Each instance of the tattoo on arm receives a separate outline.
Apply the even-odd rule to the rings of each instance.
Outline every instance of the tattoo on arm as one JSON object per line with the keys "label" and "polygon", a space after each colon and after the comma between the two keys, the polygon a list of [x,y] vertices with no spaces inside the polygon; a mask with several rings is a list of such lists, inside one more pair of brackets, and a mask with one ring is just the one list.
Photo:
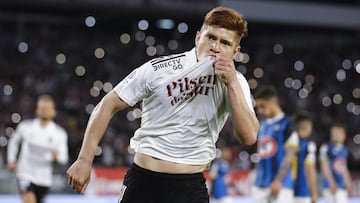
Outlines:
{"label": "tattoo on arm", "polygon": [[275,179],[277,179],[281,181],[283,180],[290,168],[292,164],[293,158],[295,157],[297,150],[297,148],[295,147],[287,147],[286,150],[286,155],[282,162],[281,166],[277,175]]}

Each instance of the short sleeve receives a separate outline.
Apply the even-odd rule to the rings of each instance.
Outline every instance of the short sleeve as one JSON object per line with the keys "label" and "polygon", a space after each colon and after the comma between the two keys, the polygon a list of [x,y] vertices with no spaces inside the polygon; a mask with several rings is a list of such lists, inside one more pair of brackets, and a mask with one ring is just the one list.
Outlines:
{"label": "short sleeve", "polygon": [[149,74],[147,72],[149,64],[145,62],[145,64],[134,70],[125,78],[119,83],[115,86],[114,90],[121,99],[126,103],[131,106],[133,106],[138,102],[145,98],[145,97],[148,93],[149,92],[147,87],[148,85],[148,76]]}
{"label": "short sleeve", "polygon": [[242,89],[242,91],[244,94],[246,102],[248,106],[251,110],[252,112],[256,112],[254,110],[254,105],[255,103],[252,97],[249,86],[245,78],[241,73],[237,72],[237,77]]}
{"label": "short sleeve", "polygon": [[16,157],[18,152],[20,143],[22,142],[23,136],[23,131],[24,122],[20,122],[15,131],[10,138],[8,145],[7,152],[7,159],[9,163],[16,161],[17,157]]}
{"label": "short sleeve", "polygon": [[321,161],[326,160],[327,160],[327,158],[328,146],[325,144],[321,146],[320,149],[320,159]]}
{"label": "short sleeve", "polygon": [[308,164],[312,164],[316,163],[316,145],[313,141],[309,142],[307,149],[307,155],[305,159],[305,163]]}
{"label": "short sleeve", "polygon": [[295,131],[293,132],[292,133],[286,141],[285,143],[285,147],[298,147],[299,145],[299,140],[298,133]]}

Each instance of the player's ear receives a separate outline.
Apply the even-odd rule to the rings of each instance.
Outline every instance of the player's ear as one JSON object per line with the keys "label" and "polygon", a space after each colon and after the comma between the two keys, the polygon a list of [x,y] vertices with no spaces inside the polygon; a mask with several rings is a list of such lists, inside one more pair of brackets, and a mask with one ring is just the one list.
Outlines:
{"label": "player's ear", "polygon": [[55,108],[53,111],[53,117],[54,119],[57,115],[57,112]]}
{"label": "player's ear", "polygon": [[274,97],[273,100],[274,104],[279,105],[280,103],[278,98],[276,97]]}
{"label": "player's ear", "polygon": [[197,31],[195,39],[195,45],[198,46],[200,40],[201,32],[199,31]]}
{"label": "player's ear", "polygon": [[233,59],[235,59],[236,55],[240,52],[241,48],[241,47],[239,44],[235,49],[233,55]]}

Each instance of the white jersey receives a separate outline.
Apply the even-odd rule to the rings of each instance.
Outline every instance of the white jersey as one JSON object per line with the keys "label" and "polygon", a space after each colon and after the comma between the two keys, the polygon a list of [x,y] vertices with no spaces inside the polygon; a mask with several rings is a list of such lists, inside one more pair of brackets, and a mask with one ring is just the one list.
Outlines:
{"label": "white jersey", "polygon": [[[184,53],[155,59],[148,62],[136,69],[117,85],[114,90],[123,101],[131,106],[142,100],[142,114],[141,127],[137,129],[133,137],[130,142],[130,146],[137,152],[152,156],[167,161],[184,164],[201,165],[209,163],[215,156],[216,150],[215,145],[219,134],[230,114],[230,109],[229,98],[226,85],[216,77],[213,66],[214,60],[209,57],[199,62],[197,60],[195,49]],[[240,73],[236,73],[249,108],[253,110],[250,90],[246,80]]]}
{"label": "white jersey", "polygon": [[[18,178],[27,180],[37,185],[49,187],[52,182],[52,174],[53,152],[57,153],[57,161],[62,164],[65,164],[68,160],[67,134],[66,134],[65,130],[53,122],[44,127],[41,126],[38,119],[24,121],[19,124],[15,132],[10,139],[8,147],[8,163],[17,161],[17,165],[16,174]],[[17,160],[16,156],[18,152],[20,143],[21,143],[21,151],[18,160]]]}

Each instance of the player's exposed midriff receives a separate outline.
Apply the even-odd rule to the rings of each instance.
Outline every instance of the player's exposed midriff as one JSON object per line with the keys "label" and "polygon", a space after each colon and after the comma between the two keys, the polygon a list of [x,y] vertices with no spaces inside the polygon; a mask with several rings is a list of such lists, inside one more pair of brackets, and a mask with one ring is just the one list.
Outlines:
{"label": "player's exposed midriff", "polygon": [[140,153],[136,153],[135,155],[134,162],[139,166],[146,169],[162,173],[177,174],[189,174],[202,172],[206,169],[207,165],[195,165],[181,164],[167,161],[159,159]]}

